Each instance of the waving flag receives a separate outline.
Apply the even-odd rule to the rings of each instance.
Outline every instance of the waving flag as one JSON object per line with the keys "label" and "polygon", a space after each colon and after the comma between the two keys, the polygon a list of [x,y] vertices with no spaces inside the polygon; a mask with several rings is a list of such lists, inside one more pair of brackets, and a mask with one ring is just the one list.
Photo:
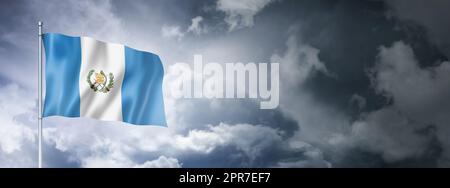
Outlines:
{"label": "waving flag", "polygon": [[155,125],[166,126],[162,87],[164,72],[163,66],[158,56],[152,53],[136,50],[123,45],[103,42],[87,37],[74,37],[58,34],[48,33],[43,36],[46,59],[46,92],[43,116],[87,117],[107,121],[121,121],[137,125]]}

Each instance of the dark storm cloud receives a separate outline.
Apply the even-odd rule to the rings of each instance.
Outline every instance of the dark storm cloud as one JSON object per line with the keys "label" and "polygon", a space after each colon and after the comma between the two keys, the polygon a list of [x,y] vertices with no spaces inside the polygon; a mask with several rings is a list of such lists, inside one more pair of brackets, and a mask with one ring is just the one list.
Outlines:
{"label": "dark storm cloud", "polygon": [[375,66],[372,70],[371,80],[377,93],[383,96],[391,102],[379,109],[361,115],[352,125],[352,136],[358,148],[349,152],[347,156],[354,155],[350,158],[354,159],[355,152],[375,157],[373,161],[380,161],[379,166],[409,166],[413,167],[434,166],[447,166],[448,162],[448,120],[444,114],[448,113],[448,103],[445,99],[449,92],[448,62],[439,62],[436,66],[421,68],[412,47],[402,41],[398,41],[389,46],[380,47]]}
{"label": "dark storm cloud", "polygon": [[450,23],[450,12],[448,11],[450,8],[450,1],[430,0],[425,2],[418,0],[393,0],[385,2],[393,9],[388,14],[397,18],[402,21],[407,22],[411,22],[415,24],[418,24],[426,28],[425,34],[429,37],[432,42],[436,44],[441,48],[441,52],[447,55],[448,59],[450,55],[450,36],[447,34],[450,33],[450,26],[445,23]]}
{"label": "dark storm cloud", "polygon": [[[299,92],[310,91],[318,103],[322,103],[341,112],[350,117],[347,121],[359,119],[362,113],[379,109],[390,103],[390,100],[374,91],[372,83],[368,74],[375,63],[379,54],[379,47],[400,40],[407,42],[414,51],[420,65],[425,67],[438,64],[446,58],[428,38],[426,29],[419,25],[401,22],[391,19],[387,16],[390,6],[378,1],[332,1],[318,2],[307,1],[305,2],[286,2],[283,9],[284,15],[295,17],[291,22],[301,24],[299,35],[302,41],[320,50],[319,59],[325,64],[328,71],[336,76],[328,76],[322,73],[314,74],[306,80],[305,86],[299,88]],[[418,166],[435,165],[440,155],[439,149],[442,143],[434,134],[430,133],[432,135],[424,136],[428,142],[424,145],[414,145],[415,139],[409,139],[403,140],[417,148],[421,148],[421,154],[412,157],[407,153],[401,154],[409,157],[393,161],[386,158],[380,158],[378,151],[368,151],[362,148],[361,157],[361,165],[365,161],[368,166],[387,166],[391,165]],[[328,159],[338,166],[361,166],[346,159],[347,157],[358,158],[353,149],[343,153],[342,152],[324,149],[328,146],[321,146]],[[360,96],[365,102],[364,108],[354,110],[349,104],[355,95]],[[383,128],[386,132],[377,136],[381,138],[394,132],[390,127],[399,125],[395,122]],[[404,126],[411,127],[405,129],[421,137],[413,128],[411,121]],[[385,122],[376,122],[374,126],[385,124]],[[352,141],[352,144],[360,145],[359,141]],[[439,18],[437,22],[444,23],[443,18]],[[420,164],[420,159],[427,159],[427,161]],[[300,133],[305,125],[300,124]],[[376,162],[369,164],[370,158]],[[353,125],[348,124],[349,128],[354,129]],[[278,8],[273,5],[270,10]],[[312,133],[306,131],[305,136]],[[321,114],[326,117],[331,114]],[[398,147],[410,147],[402,145]],[[330,125],[327,129],[332,129]],[[394,142],[404,142],[398,140]],[[301,116],[300,112],[296,115]]]}
{"label": "dark storm cloud", "polygon": [[[335,105],[341,109],[345,109],[353,94],[357,94],[367,99],[367,110],[375,109],[379,107],[383,99],[376,95],[371,91],[369,79],[365,71],[374,64],[378,51],[379,46],[391,43],[400,40],[411,42],[414,48],[420,53],[419,58],[425,62],[432,62],[437,60],[441,60],[443,56],[428,41],[424,35],[420,35],[423,30],[414,26],[403,25],[399,26],[396,20],[390,20],[386,18],[386,13],[389,9],[383,2],[373,1],[306,1],[302,2],[290,1],[284,4],[277,11],[282,11],[289,16],[284,19],[280,17],[276,20],[290,20],[287,23],[299,23],[300,27],[300,36],[303,41],[321,50],[319,56],[331,73],[335,73],[338,77],[328,77],[321,74],[318,74],[308,80],[305,87],[310,88],[320,100],[328,104]],[[395,29],[397,27],[403,27],[399,30]]]}

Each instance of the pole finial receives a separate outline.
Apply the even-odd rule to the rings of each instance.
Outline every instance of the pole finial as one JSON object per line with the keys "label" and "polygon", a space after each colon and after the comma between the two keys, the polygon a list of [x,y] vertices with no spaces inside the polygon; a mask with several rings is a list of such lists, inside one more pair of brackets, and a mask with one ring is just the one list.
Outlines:
{"label": "pole finial", "polygon": [[43,22],[42,21],[38,21],[38,26],[42,26],[43,24]]}

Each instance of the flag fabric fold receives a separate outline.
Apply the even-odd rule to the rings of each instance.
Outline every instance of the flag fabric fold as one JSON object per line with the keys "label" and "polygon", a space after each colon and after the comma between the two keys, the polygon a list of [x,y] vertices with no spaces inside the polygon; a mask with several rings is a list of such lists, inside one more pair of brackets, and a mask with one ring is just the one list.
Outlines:
{"label": "flag fabric fold", "polygon": [[136,50],[120,44],[102,42],[88,37],[75,37],[52,33],[45,33],[43,38],[46,60],[45,68],[46,90],[43,116],[87,117],[107,121],[120,121],[137,125],[153,125],[166,126],[162,86],[164,71],[162,63],[159,57],[153,53]]}

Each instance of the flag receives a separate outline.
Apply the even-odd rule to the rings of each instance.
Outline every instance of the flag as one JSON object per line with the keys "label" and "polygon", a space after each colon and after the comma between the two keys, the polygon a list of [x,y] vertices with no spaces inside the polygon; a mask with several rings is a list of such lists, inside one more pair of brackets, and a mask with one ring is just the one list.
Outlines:
{"label": "flag", "polygon": [[137,125],[155,125],[166,126],[162,87],[164,72],[163,66],[158,56],[152,53],[136,50],[120,44],[102,42],[88,37],[75,37],[52,33],[45,33],[43,38],[46,60],[45,69],[46,89],[43,116],[84,117],[107,121],[120,121]]}

